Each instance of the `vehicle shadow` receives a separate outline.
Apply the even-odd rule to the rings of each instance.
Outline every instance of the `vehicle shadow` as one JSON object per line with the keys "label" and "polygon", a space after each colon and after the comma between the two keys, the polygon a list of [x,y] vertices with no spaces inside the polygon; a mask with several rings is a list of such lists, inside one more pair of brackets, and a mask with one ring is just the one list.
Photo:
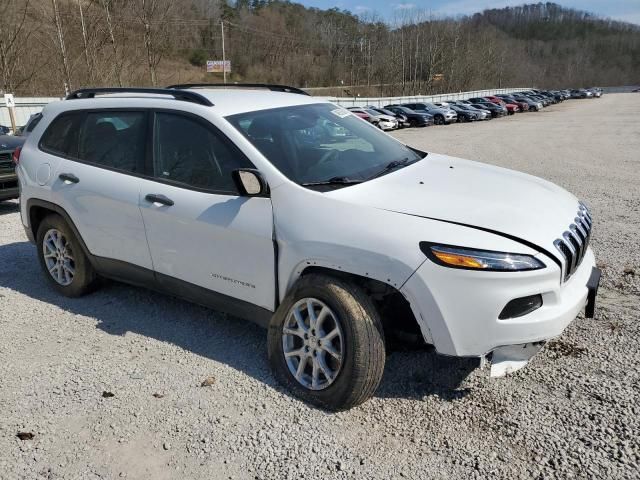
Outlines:
{"label": "vehicle shadow", "polygon": [[[130,332],[172,344],[200,356],[225,364],[270,386],[287,395],[287,391],[277,385],[269,369],[266,352],[266,331],[253,323],[148,290],[105,280],[98,291],[84,297],[74,299],[63,297],[53,290],[44,277],[37,262],[35,247],[27,242],[17,242],[0,246],[0,286],[20,293],[36,300],[54,305],[63,310],[95,320],[97,328],[111,335],[121,336]],[[463,397],[468,392],[456,389],[476,365],[471,361],[440,356],[431,351],[423,350],[394,351],[389,355],[384,377],[376,396],[383,398],[422,398],[433,394],[447,401]]]}
{"label": "vehicle shadow", "polygon": [[19,212],[19,203],[14,201],[0,201],[0,215],[2,215]]}

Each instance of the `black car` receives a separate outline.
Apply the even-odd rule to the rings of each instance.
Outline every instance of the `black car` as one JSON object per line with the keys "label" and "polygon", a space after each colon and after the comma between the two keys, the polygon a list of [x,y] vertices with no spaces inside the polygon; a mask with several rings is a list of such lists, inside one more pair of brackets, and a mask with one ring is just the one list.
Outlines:
{"label": "black car", "polygon": [[506,108],[494,103],[486,101],[482,103],[475,103],[471,106],[482,109],[490,111],[493,118],[504,116],[508,113]]}
{"label": "black car", "polygon": [[383,108],[392,112],[395,114],[400,114],[406,116],[408,120],[411,127],[422,127],[429,126],[434,124],[434,116],[424,113],[417,112],[409,108],[403,106],[395,105],[388,105]]}
{"label": "black car", "polygon": [[8,135],[11,131],[11,129],[10,128],[3,125],[0,125],[0,136],[3,135]]}
{"label": "black car", "polygon": [[458,122],[470,122],[478,120],[480,116],[479,114],[474,112],[471,110],[465,109],[457,105],[453,104],[449,104],[449,107],[457,112],[458,118]]}
{"label": "black car", "polygon": [[18,181],[12,157],[16,148],[20,147],[24,144],[25,139],[21,137],[2,135],[0,138],[0,201],[16,198],[19,196]]}

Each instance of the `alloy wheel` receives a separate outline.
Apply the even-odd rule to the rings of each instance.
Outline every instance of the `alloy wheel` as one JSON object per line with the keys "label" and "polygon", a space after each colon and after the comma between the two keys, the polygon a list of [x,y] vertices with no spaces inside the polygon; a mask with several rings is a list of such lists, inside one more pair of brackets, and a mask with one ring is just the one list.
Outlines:
{"label": "alloy wheel", "polygon": [[49,229],[46,233],[43,239],[43,255],[46,267],[53,279],[62,286],[67,286],[72,283],[75,273],[75,261],[72,250],[71,245],[60,231],[56,229]]}
{"label": "alloy wheel", "polygon": [[282,343],[284,355],[289,371],[296,381],[306,388],[312,390],[323,390],[335,381],[343,364],[344,352],[344,344],[342,328],[339,320],[335,313],[323,302],[314,298],[305,298],[295,303],[289,311],[283,326],[282,337]]}

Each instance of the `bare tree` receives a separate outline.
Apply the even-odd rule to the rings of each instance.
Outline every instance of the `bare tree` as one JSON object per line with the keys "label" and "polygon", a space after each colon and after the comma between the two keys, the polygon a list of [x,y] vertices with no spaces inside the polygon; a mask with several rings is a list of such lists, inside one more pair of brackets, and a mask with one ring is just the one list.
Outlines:
{"label": "bare tree", "polygon": [[154,87],[158,84],[157,77],[157,69],[158,65],[169,48],[168,41],[170,37],[169,24],[169,17],[173,10],[174,2],[171,0],[134,0],[132,4],[138,19],[144,30],[144,45],[151,83]]}
{"label": "bare tree", "polygon": [[58,7],[57,0],[52,0],[54,18],[57,34],[59,51],[61,64],[63,71],[65,93],[72,89],[71,76],[65,43],[60,14]]}
{"label": "bare tree", "polygon": [[2,81],[1,90],[10,92],[29,76],[26,72],[21,79],[19,76],[19,67],[23,58],[23,53],[26,47],[26,42],[31,33],[31,29],[27,27],[27,16],[29,9],[29,0],[3,0],[0,4],[0,49],[0,80]]}

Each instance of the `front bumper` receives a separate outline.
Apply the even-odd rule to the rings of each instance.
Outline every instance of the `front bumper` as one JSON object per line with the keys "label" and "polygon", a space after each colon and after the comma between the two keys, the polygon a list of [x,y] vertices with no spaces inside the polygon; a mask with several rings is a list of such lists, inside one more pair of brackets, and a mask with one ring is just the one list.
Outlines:
{"label": "front bumper", "polygon": [[[595,297],[595,290],[587,286],[596,263],[593,253],[589,248],[580,266],[569,280],[560,285],[561,270],[549,257],[540,257],[548,268],[525,272],[483,272],[446,268],[427,260],[405,284],[401,290],[410,303],[426,341],[433,344],[439,353],[455,356],[483,356],[499,347],[540,342],[560,335],[586,305],[589,295]],[[507,303],[514,299],[538,294],[542,294],[543,306],[522,317],[500,320],[498,316]]]}
{"label": "front bumper", "polygon": [[18,179],[16,173],[11,173],[7,174],[0,174],[0,201],[17,198],[19,197],[19,192]]}

